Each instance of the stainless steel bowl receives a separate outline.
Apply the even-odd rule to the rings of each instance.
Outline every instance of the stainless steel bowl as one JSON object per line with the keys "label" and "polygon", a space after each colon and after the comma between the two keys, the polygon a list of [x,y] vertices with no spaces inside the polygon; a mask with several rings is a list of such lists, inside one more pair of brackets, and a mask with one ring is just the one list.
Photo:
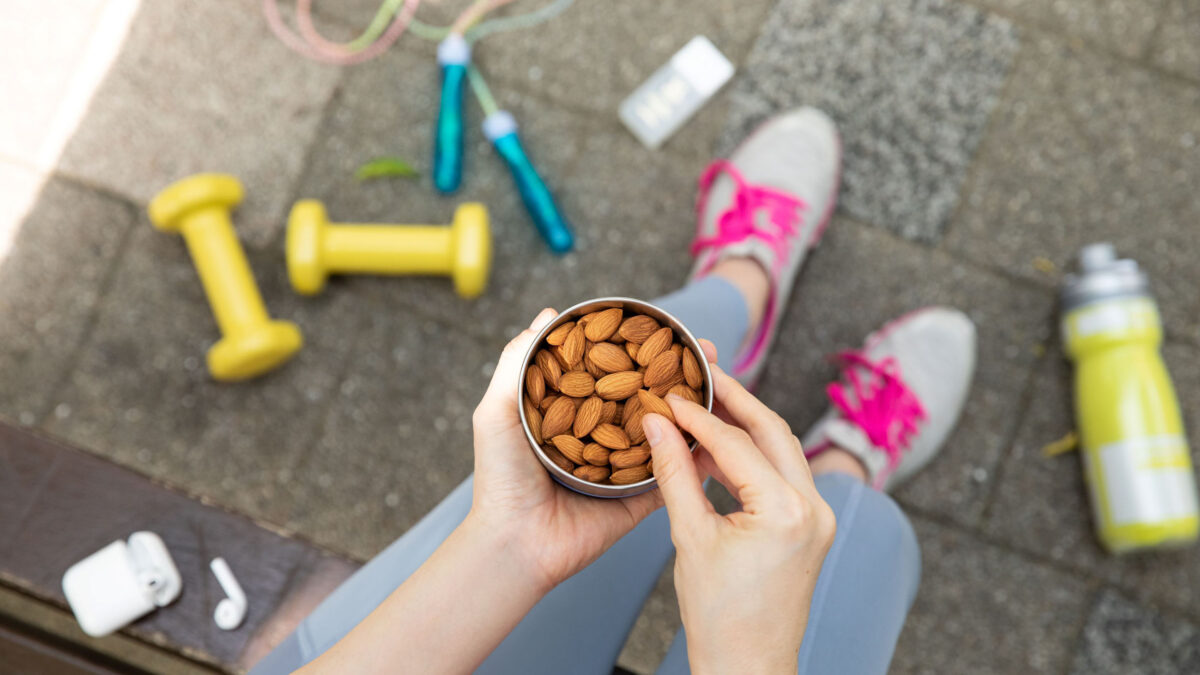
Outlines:
{"label": "stainless steel bowl", "polygon": [[[542,346],[547,335],[563,323],[576,320],[587,314],[598,310],[619,307],[630,313],[639,313],[653,317],[663,325],[671,327],[684,347],[692,351],[701,367],[704,380],[703,403],[710,412],[713,406],[712,373],[698,341],[682,322],[661,308],[643,301],[624,297],[603,297],[585,301],[575,305],[562,312],[539,333],[525,356],[524,365],[519,374],[518,401],[525,400],[525,372],[534,361],[535,355]],[[637,483],[626,485],[602,485],[583,480],[563,470],[547,457],[530,430],[523,405],[518,405],[520,417],[529,443],[536,457],[558,483],[576,492],[590,496],[606,498],[618,498],[631,496],[651,490],[657,485],[653,477]],[[698,444],[694,440],[690,449],[695,450]]]}

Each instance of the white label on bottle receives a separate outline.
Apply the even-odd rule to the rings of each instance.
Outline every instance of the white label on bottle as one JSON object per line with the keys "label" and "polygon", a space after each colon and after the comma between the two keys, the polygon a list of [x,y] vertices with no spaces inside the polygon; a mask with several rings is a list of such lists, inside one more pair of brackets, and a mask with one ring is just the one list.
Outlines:
{"label": "white label on bottle", "polygon": [[1119,334],[1144,329],[1157,324],[1159,320],[1156,306],[1151,300],[1144,298],[1125,298],[1098,303],[1071,311],[1064,317],[1063,332],[1067,339],[1087,337],[1096,334],[1104,333]]}
{"label": "white label on bottle", "polygon": [[734,65],[704,36],[696,36],[619,105],[618,113],[621,120],[645,146],[653,149],[658,147],[679,128],[733,76]]}
{"label": "white label on bottle", "polygon": [[1137,523],[1154,523],[1196,515],[1198,506],[1196,488],[1185,438],[1178,435],[1164,435],[1115,442],[1100,447],[1096,452],[1101,465],[1112,525],[1119,526]]}

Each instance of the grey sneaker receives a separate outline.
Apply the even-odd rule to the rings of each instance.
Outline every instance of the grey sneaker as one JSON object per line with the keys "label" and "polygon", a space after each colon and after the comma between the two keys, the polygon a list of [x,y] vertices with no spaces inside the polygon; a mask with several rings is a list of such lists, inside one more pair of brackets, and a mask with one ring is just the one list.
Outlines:
{"label": "grey sneaker", "polygon": [[809,430],[802,441],[806,456],[812,457],[833,446],[846,450],[863,462],[873,487],[888,492],[924,467],[937,453],[955,425],[967,398],[976,360],[976,331],[970,319],[956,309],[929,307],[903,315],[869,336],[861,351],[848,351],[838,355],[844,369],[842,381],[829,385],[827,391],[834,406]]}
{"label": "grey sneaker", "polygon": [[819,109],[805,107],[775,116],[764,123],[737,148],[728,160],[715,160],[700,177],[698,205],[698,229],[691,253],[697,258],[690,278],[695,279],[707,275],[718,261],[730,257],[748,257],[758,262],[769,274],[772,286],[763,321],[747,346],[735,359],[731,374],[748,387],[758,379],[778,328],[780,315],[787,304],[796,275],[809,250],[817,244],[834,208],[840,177],[841,146],[834,122]]}

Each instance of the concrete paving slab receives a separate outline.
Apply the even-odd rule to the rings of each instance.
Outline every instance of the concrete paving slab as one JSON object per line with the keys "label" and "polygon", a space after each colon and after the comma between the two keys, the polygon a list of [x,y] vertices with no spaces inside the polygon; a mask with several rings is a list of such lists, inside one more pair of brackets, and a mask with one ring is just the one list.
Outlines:
{"label": "concrete paving slab", "polygon": [[[542,306],[538,297],[523,296],[530,266],[556,267],[562,262],[545,247],[522,205],[508,170],[478,128],[482,117],[474,101],[467,101],[468,140],[462,189],[453,196],[439,196],[432,187],[432,135],[437,115],[438,69],[432,58],[397,49],[379,60],[351,70],[313,149],[310,166],[301,183],[298,196],[321,199],[336,222],[450,223],[456,205],[469,200],[485,202],[491,215],[494,259],[488,291],[476,300],[459,299],[448,279],[346,277],[332,280],[328,293],[365,294],[385,300],[391,305],[414,308],[452,326],[484,338],[510,336],[524,328]],[[581,134],[588,127],[583,117],[509,90],[496,92],[501,105],[515,113],[528,154],[559,199],[569,221],[577,217],[563,193],[563,181],[578,158]],[[362,182],[354,178],[354,170],[366,160],[381,155],[400,155],[423,173],[418,180],[381,180]]]}
{"label": "concrete paving slab", "polygon": [[618,659],[618,665],[635,673],[654,673],[665,656],[677,631],[681,626],[678,602],[673,582],[674,558],[666,566],[634,625],[632,632]]}
{"label": "concrete paving slab", "polygon": [[917,517],[913,522],[922,548],[923,582],[898,644],[890,672],[900,675],[912,673],[1062,673],[1070,662],[1072,646],[1088,612],[1089,586],[1083,580],[974,539],[968,535]]}
{"label": "concrete paving slab", "polygon": [[719,148],[725,153],[768,115],[802,105],[816,106],[828,112],[840,126],[844,150],[841,208],[850,215],[914,239],[936,242],[958,201],[959,189],[1019,43],[1011,23],[968,6],[942,0],[906,0],[900,3],[877,0],[784,0],[773,9],[736,85],[729,120]]}
{"label": "concrete paving slab", "polygon": [[977,523],[993,481],[995,468],[1015,432],[1023,411],[1022,399],[1028,387],[1037,353],[1053,329],[1051,294],[962,263],[874,228],[840,217],[833,220],[821,244],[803,270],[758,394],[765,402],[786,418],[800,436],[830,406],[824,389],[839,373],[827,356],[860,346],[868,333],[908,311],[934,304],[956,307],[972,318],[978,328],[978,363],[971,394],[957,428],[935,461],[896,493],[900,502],[966,525]]}
{"label": "concrete paving slab", "polygon": [[1113,241],[1121,253],[1136,258],[1149,273],[1170,333],[1192,337],[1200,327],[1200,286],[1194,283],[1194,262],[1200,254],[1200,240],[1194,233],[1200,218],[1200,204],[1193,197],[1195,176],[1200,175],[1200,118],[1194,113],[1200,104],[1200,90],[1171,78],[1044,38],[1030,39],[1015,67],[1008,97],[998,108],[962,208],[947,238],[946,247],[958,255],[1053,285],[1084,243],[1102,240]]}
{"label": "concrete paving slab", "polygon": [[288,476],[292,492],[302,496],[293,503],[286,524],[319,544],[365,560],[378,553],[426,514],[473,471],[472,412],[484,393],[501,348],[481,343],[445,324],[417,317],[398,317],[376,303],[354,302],[355,308],[371,316],[332,405],[324,418],[319,442]]}
{"label": "concrete paving slab", "polygon": [[225,0],[198,4],[176,0],[143,3],[122,51],[63,156],[59,169],[144,203],[173,180],[201,171],[222,171],[237,174],[247,187],[247,200],[239,215],[243,236],[253,245],[261,245],[282,228],[286,205],[323,110],[341,73],[337,68],[311,63],[287,50],[272,37],[252,0]]}
{"label": "concrete paving slab", "polygon": [[706,35],[734,64],[740,63],[759,28],[770,0],[715,0],[698,4],[684,0],[661,0],[657,2],[578,2],[557,18],[533,30],[482,40],[477,50],[479,62],[501,82],[520,85],[563,105],[607,115],[615,121],[618,104],[693,37],[699,34]]}
{"label": "concrete paving slab", "polygon": [[1193,622],[1161,613],[1154,609],[1133,602],[1111,590],[1104,590],[1099,596],[1085,627],[1080,647],[1071,666],[1071,675],[1115,675],[1129,673],[1164,674],[1196,672],[1200,669],[1200,628]]}
{"label": "concrete paving slab", "polygon": [[1193,80],[1200,80],[1200,42],[1197,38],[1200,33],[1200,5],[1186,0],[1165,0],[1163,12],[1158,33],[1150,46],[1150,57],[1156,64],[1173,72]]}
{"label": "concrete paving slab", "polygon": [[682,286],[692,262],[687,248],[695,232],[695,182],[703,163],[674,155],[646,150],[632,137],[609,125],[600,125],[586,131],[581,160],[564,183],[562,198],[564,209],[573,215],[578,239],[578,252],[550,264],[532,266],[525,271],[530,280],[525,294],[543,297],[542,304],[562,308],[593,296],[622,295],[650,300]]}
{"label": "concrete paving slab", "polygon": [[348,355],[352,353],[363,316],[338,298],[301,299],[288,288],[282,262],[273,254],[250,254],[250,262],[272,317],[295,321],[302,329],[307,343],[294,359],[273,373],[247,383],[225,384],[212,381],[205,367],[205,353],[219,336],[197,276],[181,239],[154,230],[142,215],[74,371],[56,395],[45,428],[100,455],[232,509],[275,523],[282,522],[288,497],[287,472],[315,441],[325,411],[332,401]]}
{"label": "concrete paving slab", "polygon": [[1085,40],[1100,48],[1131,58],[1141,58],[1151,43],[1166,0],[1057,0],[1053,2],[1034,0],[968,0],[1012,19],[1063,35],[1074,40]]}
{"label": "concrete paving slab", "polygon": [[71,182],[55,179],[46,183],[26,219],[16,227],[10,249],[0,253],[0,369],[8,386],[0,387],[0,415],[22,425],[33,425],[46,413],[53,388],[61,382],[73,362],[74,354],[86,336],[114,262],[135,219],[131,205],[87,190]]}
{"label": "concrete paving slab", "polygon": [[[1077,453],[1045,459],[1040,452],[1043,446],[1066,435],[1074,426],[1070,368],[1056,348],[1044,358],[1032,396],[1029,413],[1001,469],[999,482],[983,529],[988,536],[1039,556],[1044,556],[1125,589],[1127,593],[1158,605],[1194,614],[1200,612],[1200,551],[1195,549],[1115,557],[1104,552],[1094,536],[1090,502],[1084,485],[1082,463]],[[1169,344],[1163,352],[1181,402],[1194,462],[1200,461],[1200,350],[1189,344]]]}

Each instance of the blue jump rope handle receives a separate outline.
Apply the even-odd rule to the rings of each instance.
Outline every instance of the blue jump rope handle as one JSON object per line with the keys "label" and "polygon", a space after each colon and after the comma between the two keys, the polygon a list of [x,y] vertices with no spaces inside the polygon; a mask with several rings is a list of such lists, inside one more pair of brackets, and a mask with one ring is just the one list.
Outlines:
{"label": "blue jump rope handle", "polygon": [[495,139],[493,143],[498,152],[508,165],[522,199],[539,232],[553,252],[560,254],[570,251],[574,244],[574,238],[567,223],[555,203],[549,190],[528,158],[515,131]]}
{"label": "blue jump rope handle", "polygon": [[465,85],[467,77],[467,65],[454,63],[442,65],[443,77],[439,113],[435,138],[434,159],[434,185],[439,192],[448,194],[457,190],[461,184],[463,168],[464,142],[464,126],[463,103]]}

